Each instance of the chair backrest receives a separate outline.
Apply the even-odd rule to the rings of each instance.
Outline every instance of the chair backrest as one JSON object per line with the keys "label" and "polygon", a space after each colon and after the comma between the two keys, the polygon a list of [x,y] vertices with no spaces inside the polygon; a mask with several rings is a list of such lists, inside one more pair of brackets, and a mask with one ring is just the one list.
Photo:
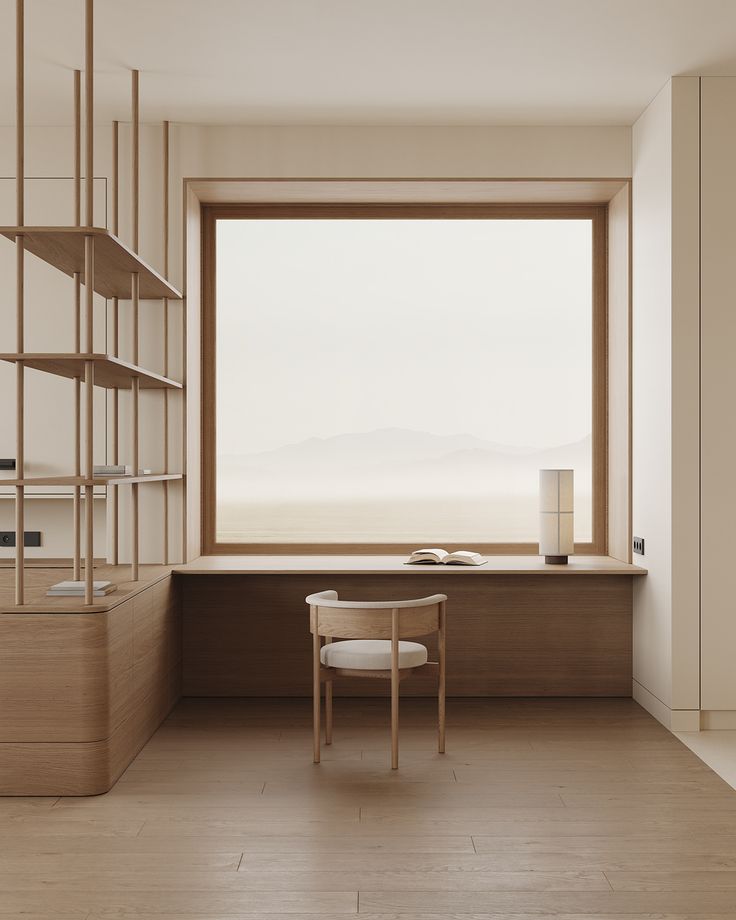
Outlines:
{"label": "chair backrest", "polygon": [[320,636],[349,639],[392,639],[393,610],[398,610],[399,638],[408,638],[426,635],[439,630],[441,605],[447,600],[447,595],[440,594],[418,599],[395,601],[340,601],[336,591],[324,591],[307,596],[306,601],[310,606],[310,631]]}

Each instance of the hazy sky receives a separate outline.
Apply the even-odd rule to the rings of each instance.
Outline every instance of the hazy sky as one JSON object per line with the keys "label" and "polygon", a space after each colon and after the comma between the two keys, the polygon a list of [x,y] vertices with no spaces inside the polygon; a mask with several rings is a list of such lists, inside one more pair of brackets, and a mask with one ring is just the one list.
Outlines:
{"label": "hazy sky", "polygon": [[218,452],[251,453],[307,439],[393,426],[441,434],[468,433],[503,444],[546,447],[580,439],[591,432],[591,224],[582,220],[220,220],[217,232],[217,292]]}

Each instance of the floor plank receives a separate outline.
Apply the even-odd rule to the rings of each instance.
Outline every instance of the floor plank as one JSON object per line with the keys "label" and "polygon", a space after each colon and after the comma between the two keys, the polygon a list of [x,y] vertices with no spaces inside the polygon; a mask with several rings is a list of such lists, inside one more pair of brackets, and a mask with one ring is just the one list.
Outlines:
{"label": "floor plank", "polygon": [[0,920],[278,920],[349,920],[543,920],[709,920],[736,917],[736,793],[681,743],[630,700],[450,700],[448,708],[448,753],[436,754],[434,704],[420,700],[402,701],[400,771],[390,771],[387,701],[342,698],[336,708],[335,741],[318,766],[311,763],[311,711],[307,700],[183,700],[109,794],[87,798],[0,799]]}

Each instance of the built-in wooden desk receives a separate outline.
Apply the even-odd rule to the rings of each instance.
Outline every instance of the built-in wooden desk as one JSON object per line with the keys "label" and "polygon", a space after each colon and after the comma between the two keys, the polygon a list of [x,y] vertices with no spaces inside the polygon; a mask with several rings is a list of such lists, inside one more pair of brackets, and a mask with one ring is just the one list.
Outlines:
{"label": "built-in wooden desk", "polygon": [[[318,590],[333,589],[346,599],[400,599],[442,592],[448,594],[448,695],[464,696],[630,696],[632,579],[647,574],[644,569],[607,557],[572,557],[568,566],[547,565],[537,556],[490,556],[485,566],[409,566],[404,556],[308,555],[292,556],[230,555],[203,557],[173,569],[182,586],[183,620],[183,694],[195,696],[308,696],[311,691],[309,640],[303,597]],[[356,696],[386,692],[376,681],[354,682],[345,690]],[[418,676],[406,685],[406,694],[431,694],[430,678]]]}
{"label": "built-in wooden desk", "polygon": [[[233,556],[201,557],[185,565],[141,567],[141,580],[131,584],[129,566],[100,566],[95,573],[118,583],[118,591],[85,608],[78,599],[45,597],[47,586],[72,575],[60,568],[28,570],[28,604],[19,609],[12,605],[13,570],[0,571],[0,794],[30,795],[91,794],[107,791],[181,696],[309,696],[311,692],[311,642],[304,596],[319,590],[335,588],[343,598],[398,599],[442,592],[448,594],[448,696],[631,696],[632,581],[646,570],[605,557],[574,557],[568,566],[546,566],[537,556],[493,557],[481,567],[407,566],[399,556]],[[434,694],[432,678],[418,675],[402,687],[402,694]],[[351,681],[346,690],[356,696],[385,692],[379,681]]]}
{"label": "built-in wooden desk", "polygon": [[200,557],[186,564],[173,567],[174,573],[184,575],[325,575],[337,574],[368,575],[400,574],[410,576],[438,576],[537,575],[563,576],[576,575],[620,575],[637,576],[646,574],[646,569],[606,556],[573,556],[567,565],[546,565],[542,557],[527,555],[503,556],[489,556],[486,564],[479,566],[406,565],[405,556],[385,555],[221,555]]}

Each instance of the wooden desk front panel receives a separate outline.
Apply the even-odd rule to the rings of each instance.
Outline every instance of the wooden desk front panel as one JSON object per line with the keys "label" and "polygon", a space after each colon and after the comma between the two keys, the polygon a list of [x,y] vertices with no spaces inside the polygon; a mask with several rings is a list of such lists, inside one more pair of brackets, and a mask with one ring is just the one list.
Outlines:
{"label": "wooden desk front panel", "polygon": [[[630,696],[632,675],[632,582],[628,576],[543,577],[535,576],[443,577],[435,576],[304,576],[191,575],[182,580],[183,623],[183,694],[191,696],[309,696],[311,692],[311,648],[305,595],[320,590],[335,588],[344,599],[397,599],[443,592],[448,595],[448,695],[460,696]],[[389,690],[383,681],[347,680],[336,683],[335,694],[355,696],[385,695]],[[434,679],[418,675],[401,684],[405,695],[431,695],[436,692]]]}

